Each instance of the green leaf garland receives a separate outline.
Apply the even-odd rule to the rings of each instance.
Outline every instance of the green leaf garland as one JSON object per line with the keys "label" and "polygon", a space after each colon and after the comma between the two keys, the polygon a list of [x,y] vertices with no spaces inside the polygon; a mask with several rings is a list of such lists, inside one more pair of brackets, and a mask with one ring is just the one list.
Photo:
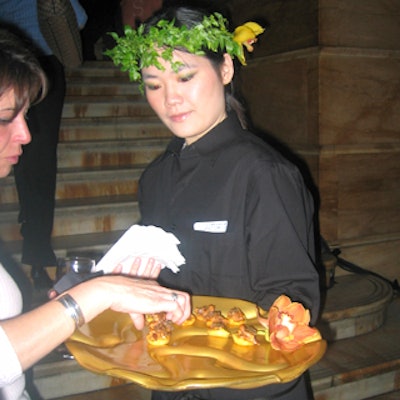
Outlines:
{"label": "green leaf garland", "polygon": [[230,54],[232,58],[242,56],[242,48],[240,44],[234,41],[232,33],[228,31],[226,27],[227,21],[221,14],[215,13],[203,19],[202,23],[197,25],[190,29],[186,26],[175,27],[174,21],[161,20],[154,26],[150,27],[149,32],[145,33],[145,25],[140,25],[136,30],[129,26],[125,26],[124,35],[120,37],[114,32],[110,33],[116,42],[116,46],[105,52],[122,71],[127,71],[131,81],[141,81],[141,70],[152,65],[163,71],[162,66],[159,61],[160,56],[165,60],[170,62],[173,70],[177,71],[182,64],[178,61],[173,62],[173,50],[178,49],[183,49],[195,55],[204,55],[204,48],[214,52],[222,51]]}

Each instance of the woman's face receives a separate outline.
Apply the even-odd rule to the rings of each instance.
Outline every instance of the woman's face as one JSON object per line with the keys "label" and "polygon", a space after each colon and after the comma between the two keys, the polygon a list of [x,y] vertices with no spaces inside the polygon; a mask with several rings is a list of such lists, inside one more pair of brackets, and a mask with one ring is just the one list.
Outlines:
{"label": "woman's face", "polygon": [[234,71],[231,57],[226,54],[219,74],[207,58],[179,51],[174,51],[174,60],[183,63],[177,72],[173,71],[169,62],[159,59],[165,70],[160,70],[153,66],[143,69],[142,73],[147,100],[152,108],[163,122],[177,137],[184,138],[187,144],[193,143],[226,118],[224,86],[232,80]]}
{"label": "woman's face", "polygon": [[13,118],[15,110],[15,101],[14,92],[11,88],[0,97],[0,178],[4,177],[8,175],[13,165],[17,163],[22,152],[22,145],[29,143],[31,139],[31,137],[26,123],[25,116],[26,109],[23,109]]}

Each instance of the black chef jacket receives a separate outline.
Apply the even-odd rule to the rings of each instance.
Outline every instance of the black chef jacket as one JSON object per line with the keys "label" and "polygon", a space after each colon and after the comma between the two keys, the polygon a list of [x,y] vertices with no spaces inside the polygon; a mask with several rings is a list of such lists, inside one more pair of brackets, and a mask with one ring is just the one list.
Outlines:
{"label": "black chef jacket", "polygon": [[[180,250],[187,261],[176,274],[167,269],[162,270],[159,280],[162,285],[187,291],[195,295],[206,295],[239,298],[255,303],[267,310],[279,295],[286,294],[294,301],[301,301],[310,311],[314,322],[317,316],[319,305],[319,279],[314,263],[313,201],[297,168],[266,143],[251,133],[243,130],[235,116],[230,115],[224,121],[194,143],[182,149],[184,140],[174,137],[165,152],[147,167],[140,180],[139,191],[139,203],[143,225],[154,225],[174,234],[181,241]],[[231,393],[225,399],[232,400],[236,398]]]}

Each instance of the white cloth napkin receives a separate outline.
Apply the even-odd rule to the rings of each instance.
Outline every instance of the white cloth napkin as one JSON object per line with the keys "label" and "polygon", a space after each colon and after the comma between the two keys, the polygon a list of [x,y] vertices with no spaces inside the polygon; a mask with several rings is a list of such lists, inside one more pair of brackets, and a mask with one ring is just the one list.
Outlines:
{"label": "white cloth napkin", "polygon": [[160,263],[163,268],[168,268],[175,273],[179,272],[179,266],[185,263],[185,259],[180,252],[177,246],[180,242],[175,235],[155,226],[151,226],[133,225],[128,229],[95,266],[95,271],[102,271],[105,273],[111,273],[118,264],[122,265],[122,272],[127,273],[136,257],[141,257],[141,266],[138,272],[140,276],[142,269],[146,268],[147,262],[150,257],[154,258],[156,263]]}

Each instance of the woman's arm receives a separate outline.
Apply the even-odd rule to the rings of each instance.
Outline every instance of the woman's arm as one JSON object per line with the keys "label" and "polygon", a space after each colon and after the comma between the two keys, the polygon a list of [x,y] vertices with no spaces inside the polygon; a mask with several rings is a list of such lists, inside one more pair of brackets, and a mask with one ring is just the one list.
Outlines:
{"label": "woman's arm", "polygon": [[[83,283],[70,289],[67,293],[74,299],[81,309],[85,321],[88,322],[106,309],[129,313],[136,327],[141,330],[145,324],[143,314],[167,311],[167,317],[176,323],[181,324],[190,314],[190,300],[189,295],[183,292],[173,291],[158,285],[155,281],[135,279],[123,276],[107,275]],[[68,338],[75,331],[75,322],[68,314],[64,306],[56,298],[30,312],[8,320],[1,321],[0,325],[7,335],[17,355],[23,370],[27,369]],[[177,298],[173,293],[178,294]]]}

